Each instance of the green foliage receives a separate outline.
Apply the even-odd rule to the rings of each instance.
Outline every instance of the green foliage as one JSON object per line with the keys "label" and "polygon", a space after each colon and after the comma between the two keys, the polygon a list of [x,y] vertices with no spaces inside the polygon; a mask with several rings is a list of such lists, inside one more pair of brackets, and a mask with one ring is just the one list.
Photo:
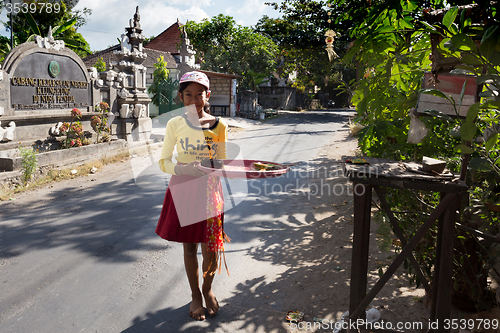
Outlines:
{"label": "green foliage", "polygon": [[157,37],[153,35],[149,37],[146,37],[143,42],[143,45],[146,45],[155,38]]}
{"label": "green foliage", "polygon": [[332,17],[331,12],[331,8],[327,7],[325,1],[295,0],[271,5],[283,15],[280,19],[273,19],[266,16],[260,19],[254,30],[270,37],[280,48],[279,60],[280,64],[276,72],[282,77],[294,77],[294,81],[291,85],[301,92],[314,91],[315,86],[324,93],[328,93],[332,100],[336,95],[343,93],[351,94],[348,83],[355,77],[355,71],[336,61],[330,62],[327,55],[324,35],[327,29],[333,29],[340,34],[334,40],[334,48],[336,53],[342,57],[348,44],[351,40],[345,29],[336,30],[333,25],[328,23],[328,19]]}
{"label": "green foliage", "polygon": [[235,74],[244,76],[239,85],[239,90],[251,89],[255,82],[250,73],[259,73],[266,76],[270,76],[275,67],[278,53],[278,49],[275,43],[269,38],[260,33],[256,32],[249,28],[237,25],[232,17],[221,15],[215,16],[210,20],[205,19],[199,23],[191,21],[186,24],[185,29],[197,52],[201,65],[202,69]]}
{"label": "green foliage", "polygon": [[[436,1],[432,4],[437,8],[442,8],[447,4],[451,5],[439,23],[431,24],[421,20],[421,1],[381,1],[370,7],[361,23],[353,26],[350,32],[355,41],[344,58],[344,62],[351,62],[357,66],[360,79],[355,86],[355,92],[352,100],[358,115],[356,120],[366,127],[360,132],[359,143],[364,154],[374,157],[381,157],[399,160],[421,160],[423,155],[446,160],[448,168],[453,172],[458,172],[462,153],[471,153],[469,168],[471,173],[467,179],[470,190],[470,206],[461,210],[460,221],[466,225],[470,223],[484,232],[495,235],[500,232],[499,214],[485,208],[486,200],[500,203],[500,179],[499,118],[500,104],[497,97],[500,86],[500,43],[496,10],[492,10],[490,25],[473,24],[467,11],[454,6],[455,2]],[[447,100],[454,108],[457,115],[462,105],[465,87],[457,100],[436,89],[420,90],[424,72],[433,70],[429,59],[431,48],[429,36],[430,32],[439,34],[442,41],[438,46],[439,52],[447,58],[458,58],[463,64],[456,69],[476,76],[477,84],[484,84],[481,101],[471,107],[465,119],[448,117],[437,110],[427,110],[428,117],[421,117],[429,132],[420,144],[407,144],[410,119],[410,109],[415,107],[418,94],[430,94]],[[455,285],[468,287],[477,307],[484,299],[484,290],[477,285],[497,258],[486,245],[469,233],[461,233],[458,238],[465,244],[477,242],[476,249],[469,253],[465,246],[455,252]],[[422,216],[430,213],[439,202],[439,198],[426,192],[410,193],[406,191],[390,190],[386,199],[397,216],[406,236],[410,237],[421,224]],[[416,248],[416,258],[422,266],[425,277],[430,278],[434,263],[434,249],[436,230],[432,230]],[[405,263],[411,282],[420,283],[410,263]],[[471,275],[469,260],[482,262]]]}
{"label": "green foliage", "polygon": [[26,185],[33,177],[38,165],[36,154],[30,146],[25,148],[19,148],[19,151],[21,159],[21,170],[23,181]]}
{"label": "green foliage", "polygon": [[251,90],[255,91],[259,91],[259,85],[263,83],[267,77],[265,74],[255,72],[250,69],[248,72],[249,81]]}
{"label": "green foliage", "polygon": [[106,69],[106,63],[104,62],[102,57],[99,57],[97,61],[94,65],[98,72],[104,72]]}
{"label": "green foliage", "polygon": [[160,94],[159,86],[162,81],[168,80],[169,76],[169,71],[167,68],[167,63],[161,55],[157,60],[157,63],[153,64],[155,69],[153,73],[153,82],[148,88],[148,92],[152,95],[151,99],[153,104],[159,107],[159,92]]}
{"label": "green foliage", "polygon": [[[85,57],[91,53],[89,45],[80,33],[77,32],[77,28],[83,26],[86,22],[86,17],[91,15],[91,10],[87,8],[80,10],[72,10],[63,0],[60,4],[60,10],[57,14],[55,11],[50,12],[42,9],[48,1],[41,0],[37,1],[31,0],[24,0],[24,2],[29,4],[36,3],[37,10],[12,16],[12,22],[15,42],[14,47],[27,41],[33,41],[35,35],[46,36],[50,28],[52,29],[52,35],[65,42],[65,46],[73,50],[81,57]],[[2,60],[10,50],[10,37],[7,46],[4,42],[0,48],[0,56]],[[6,22],[2,22],[6,30],[10,32],[10,19]]]}

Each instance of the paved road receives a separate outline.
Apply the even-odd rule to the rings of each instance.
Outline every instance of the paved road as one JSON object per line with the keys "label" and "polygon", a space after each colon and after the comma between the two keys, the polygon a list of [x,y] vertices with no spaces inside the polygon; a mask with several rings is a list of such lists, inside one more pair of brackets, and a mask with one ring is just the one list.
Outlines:
{"label": "paved road", "polygon": [[60,183],[19,196],[13,201],[0,203],[0,332],[7,332],[226,332],[284,332],[282,322],[268,320],[273,312],[281,315],[286,299],[294,296],[281,294],[269,283],[285,272],[291,264],[272,254],[274,248],[283,246],[294,232],[292,203],[307,197],[300,171],[307,170],[311,161],[318,160],[320,152],[336,138],[345,136],[349,112],[319,112],[312,113],[288,114],[236,133],[232,142],[237,145],[235,149],[243,158],[297,163],[287,177],[252,181],[232,180],[226,188],[226,202],[232,199],[236,206],[226,212],[226,231],[233,241],[226,246],[226,257],[231,276],[223,273],[215,278],[214,289],[221,305],[221,311],[216,317],[200,322],[191,321],[187,314],[190,298],[182,260],[182,246],[159,239],[154,232],[168,178],[152,162],[158,155],[158,150],[146,156],[134,156],[131,160],[107,166],[96,174]]}

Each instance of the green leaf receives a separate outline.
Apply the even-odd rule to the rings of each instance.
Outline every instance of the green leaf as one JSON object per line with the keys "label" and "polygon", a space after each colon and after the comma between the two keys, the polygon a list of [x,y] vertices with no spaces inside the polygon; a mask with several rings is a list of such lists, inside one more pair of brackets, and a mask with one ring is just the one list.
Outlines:
{"label": "green leaf", "polygon": [[377,34],[382,33],[391,32],[395,31],[395,28],[391,26],[385,25],[377,29],[376,29],[374,33]]}
{"label": "green leaf", "polygon": [[466,79],[462,87],[461,92],[459,96],[459,99],[458,110],[460,110],[462,104],[465,91],[467,83],[468,80]]}
{"label": "green leaf", "polygon": [[477,49],[474,43],[470,37],[464,34],[460,33],[451,38],[451,41],[454,46],[459,49],[463,51],[472,51],[477,52]]}
{"label": "green leaf", "polygon": [[438,30],[436,28],[427,22],[423,21],[420,21],[421,25],[422,24],[434,32],[434,31]]}
{"label": "green leaf", "polygon": [[453,120],[449,115],[445,114],[440,111],[431,109],[426,109],[428,110],[421,111],[421,113],[429,115],[436,118],[442,119],[448,121],[453,121]]}
{"label": "green leaf", "polygon": [[474,138],[477,131],[477,127],[474,122],[467,121],[462,124],[460,128],[460,132],[461,136],[464,141],[472,141]]}
{"label": "green leaf", "polygon": [[489,83],[493,80],[500,82],[500,75],[490,74],[483,74],[485,75],[481,75],[476,78],[476,84],[482,84]]}
{"label": "green leaf", "polygon": [[488,101],[482,104],[481,103],[480,109],[484,109],[493,110],[500,109],[500,101]]}
{"label": "green leaf", "polygon": [[465,64],[473,66],[480,66],[484,63],[481,60],[481,58],[475,55],[468,52],[463,52],[460,56],[460,60]]}
{"label": "green leaf", "polygon": [[498,140],[498,133],[493,133],[489,138],[488,137],[485,145],[485,149],[487,153],[497,144]]}
{"label": "green leaf", "polygon": [[488,90],[484,91],[479,94],[479,97],[497,97],[497,94],[492,91]]}
{"label": "green leaf", "polygon": [[441,91],[437,89],[423,89],[419,91],[419,93],[424,94],[428,94],[439,97],[444,98],[449,101],[451,102],[449,98]]}
{"label": "green leaf", "polygon": [[458,6],[456,6],[454,7],[449,9],[446,13],[444,17],[442,22],[444,26],[445,26],[449,29],[455,20],[457,16],[458,12]]}
{"label": "green leaf", "polygon": [[[481,53],[489,62],[495,66],[500,65],[500,50],[499,46],[500,40],[498,34],[489,34],[488,38],[483,38],[480,48]],[[491,31],[495,32],[497,30],[496,27]]]}
{"label": "green leaf", "polygon": [[466,19],[466,15],[467,11],[466,10],[462,10],[460,17],[460,29],[461,31],[466,27],[471,25],[472,24],[472,20],[469,18]]}
{"label": "green leaf", "polygon": [[455,151],[456,151],[463,154],[470,154],[474,152],[474,150],[472,148],[462,144],[460,145],[455,146]]}
{"label": "green leaf", "polygon": [[481,157],[475,157],[470,160],[469,165],[471,168],[479,171],[486,172],[493,171],[494,169],[491,163],[488,159]]}
{"label": "green leaf", "polygon": [[485,42],[486,42],[486,40],[496,35],[496,31],[498,28],[497,26],[493,26],[489,28],[488,28],[485,32],[481,41],[481,44]]}
{"label": "green leaf", "polygon": [[42,35],[36,22],[33,17],[29,11],[27,11],[24,15],[33,33],[37,35],[42,36]]}
{"label": "green leaf", "polygon": [[77,18],[76,17],[71,20],[69,20],[65,22],[61,25],[53,28],[53,36],[57,35],[63,32],[68,29],[72,26],[77,22]]}
{"label": "green leaf", "polygon": [[466,122],[474,122],[479,112],[479,107],[480,103],[478,102],[472,105],[471,105],[467,113],[466,118]]}

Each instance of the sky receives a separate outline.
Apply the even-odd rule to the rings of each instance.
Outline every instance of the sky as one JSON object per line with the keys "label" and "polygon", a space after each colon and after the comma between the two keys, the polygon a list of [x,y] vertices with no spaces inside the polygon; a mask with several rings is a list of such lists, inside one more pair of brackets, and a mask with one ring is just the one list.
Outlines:
{"label": "sky", "polygon": [[[125,27],[129,25],[129,20],[134,17],[136,6],[139,6],[140,21],[144,37],[156,36],[178,20],[184,24],[188,20],[198,22],[205,18],[209,18],[221,14],[233,17],[237,24],[244,26],[254,26],[263,15],[275,18],[279,16],[278,12],[265,4],[265,2],[275,2],[271,0],[79,0],[75,8],[80,10],[86,7],[92,10],[92,14],[88,19],[88,23],[78,30],[88,42],[92,51],[102,50],[117,43],[117,39],[125,32]],[[5,9],[0,16],[0,21],[7,22]],[[5,36],[11,36],[2,26],[0,33]]]}

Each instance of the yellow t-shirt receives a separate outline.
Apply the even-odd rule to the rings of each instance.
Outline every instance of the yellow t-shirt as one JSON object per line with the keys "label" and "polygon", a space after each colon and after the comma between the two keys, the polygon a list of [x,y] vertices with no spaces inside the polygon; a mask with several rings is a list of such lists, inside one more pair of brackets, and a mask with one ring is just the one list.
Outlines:
{"label": "yellow t-shirt", "polygon": [[159,166],[162,171],[166,173],[175,175],[175,165],[177,164],[172,161],[174,148],[177,148],[177,153],[176,160],[180,163],[189,163],[196,160],[200,161],[204,158],[213,157],[220,159],[226,159],[226,149],[225,144],[227,137],[227,124],[221,118],[217,118],[215,124],[209,128],[203,128],[196,127],[187,121],[186,116],[178,116],[169,120],[166,127],[164,142],[159,162]]}

